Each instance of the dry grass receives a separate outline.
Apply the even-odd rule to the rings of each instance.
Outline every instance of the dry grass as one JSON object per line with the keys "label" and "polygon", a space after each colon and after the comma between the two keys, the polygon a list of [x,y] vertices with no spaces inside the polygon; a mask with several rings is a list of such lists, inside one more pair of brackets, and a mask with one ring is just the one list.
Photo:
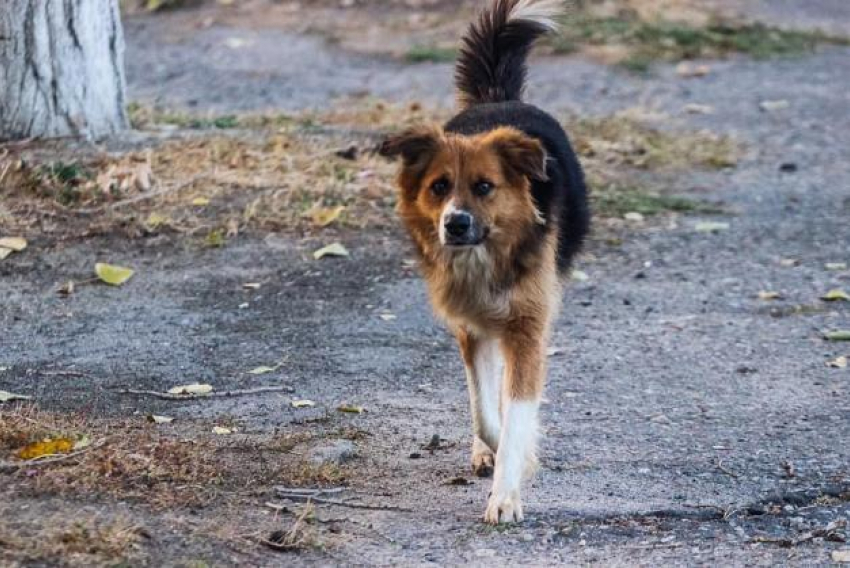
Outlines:
{"label": "dry grass", "polygon": [[139,545],[144,533],[140,527],[125,518],[74,517],[70,518],[66,515],[57,514],[46,518],[24,522],[16,520],[12,517],[0,519],[0,563],[7,566],[21,564],[84,566],[103,565],[116,565],[138,561],[143,557]]}
{"label": "dry grass", "polygon": [[[283,484],[295,486],[337,484],[344,482],[349,472],[334,465],[316,465],[306,462],[291,450],[301,443],[313,438],[310,434],[294,433],[278,436],[250,435],[219,436],[212,434],[210,425],[184,422],[157,426],[142,418],[122,420],[95,420],[77,415],[42,412],[31,406],[20,406],[14,409],[0,411],[0,461],[4,464],[6,489],[20,495],[98,497],[139,502],[155,508],[198,506],[220,501],[226,493],[232,497],[242,493],[259,491],[274,484]],[[90,439],[91,445],[85,452],[51,464],[29,465],[16,458],[16,451],[30,443],[56,436]]]}
{"label": "dry grass", "polygon": [[[154,133],[140,146],[108,153],[87,147],[49,143],[31,146],[7,146],[0,155],[0,219],[10,233],[84,236],[118,231],[132,237],[161,233],[181,233],[195,237],[202,246],[223,246],[228,239],[246,231],[294,231],[303,236],[318,232],[394,226],[395,191],[393,185],[396,166],[376,156],[373,151],[385,134],[411,124],[444,120],[447,114],[414,104],[401,106],[372,100],[348,101],[321,115],[277,116],[199,117],[135,108],[134,117],[140,126],[154,132],[166,121],[179,129],[164,139]],[[565,120],[594,190],[612,192],[625,185],[634,190],[633,173],[733,166],[741,149],[733,140],[706,132],[686,132],[657,128],[635,113],[622,113],[609,117]],[[341,206],[340,216],[325,226],[321,213]],[[601,207],[598,214],[621,214]],[[654,187],[649,193],[665,193]]]}

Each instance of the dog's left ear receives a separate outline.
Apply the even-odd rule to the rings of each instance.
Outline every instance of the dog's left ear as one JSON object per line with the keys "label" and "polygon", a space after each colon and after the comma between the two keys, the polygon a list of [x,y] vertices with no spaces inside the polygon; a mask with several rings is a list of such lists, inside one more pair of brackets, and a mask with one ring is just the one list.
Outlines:
{"label": "dog's left ear", "polygon": [[527,177],[530,180],[547,181],[548,177],[546,170],[547,154],[545,149],[541,142],[513,128],[502,127],[492,131],[487,137],[487,141],[499,155],[509,172]]}

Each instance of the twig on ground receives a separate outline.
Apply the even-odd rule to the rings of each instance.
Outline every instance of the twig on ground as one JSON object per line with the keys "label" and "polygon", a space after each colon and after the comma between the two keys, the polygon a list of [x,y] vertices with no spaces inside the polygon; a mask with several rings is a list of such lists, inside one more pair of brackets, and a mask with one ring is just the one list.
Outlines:
{"label": "twig on ground", "polygon": [[295,391],[292,387],[284,386],[268,386],[249,389],[222,391],[214,391],[209,393],[199,394],[183,394],[171,393],[148,390],[144,390],[126,389],[118,390],[118,394],[124,394],[144,396],[150,396],[166,400],[190,400],[210,398],[223,398],[250,395],[271,392],[280,392],[291,393]]}
{"label": "twig on ground", "polygon": [[[404,512],[412,512],[409,509],[392,505],[377,505],[362,503],[356,503],[320,497],[325,491],[318,489],[311,492],[301,490],[291,491],[283,487],[276,487],[278,497],[287,499],[300,500],[322,504],[369,510],[388,510]],[[337,492],[338,487],[331,492]]]}
{"label": "twig on ground", "polygon": [[73,212],[80,215],[91,215],[110,210],[115,210],[127,205],[129,205],[164,195],[168,193],[179,191],[194,184],[198,180],[208,176],[208,174],[198,174],[180,183],[156,190],[147,192],[136,196],[97,207],[84,209],[74,209]]}
{"label": "twig on ground", "polygon": [[723,473],[737,479],[739,476],[738,474],[728,469],[723,466],[723,459],[719,459],[716,464],[717,469]]}
{"label": "twig on ground", "polygon": [[308,502],[295,520],[291,528],[287,531],[276,531],[267,538],[258,538],[259,542],[267,546],[276,550],[294,550],[304,545],[309,541],[309,537],[304,530],[304,526],[307,522],[307,520],[314,512],[315,507],[312,503]]}

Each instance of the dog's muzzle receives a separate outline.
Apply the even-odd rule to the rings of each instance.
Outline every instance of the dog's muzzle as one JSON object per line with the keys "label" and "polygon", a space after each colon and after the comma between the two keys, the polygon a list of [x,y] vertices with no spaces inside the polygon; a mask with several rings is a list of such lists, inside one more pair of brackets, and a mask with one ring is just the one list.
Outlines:
{"label": "dog's muzzle", "polygon": [[486,236],[486,231],[482,231],[471,214],[465,211],[455,211],[448,215],[444,218],[443,227],[445,238],[445,245],[452,246],[472,246],[480,244]]}

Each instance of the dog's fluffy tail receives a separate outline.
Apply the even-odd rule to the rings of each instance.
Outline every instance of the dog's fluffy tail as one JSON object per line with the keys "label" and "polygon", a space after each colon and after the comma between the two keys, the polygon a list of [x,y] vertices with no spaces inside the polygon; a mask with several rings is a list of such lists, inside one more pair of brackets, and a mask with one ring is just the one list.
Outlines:
{"label": "dog's fluffy tail", "polygon": [[472,23],[463,39],[456,66],[455,79],[460,107],[467,108],[477,104],[521,100],[527,72],[526,61],[529,51],[536,39],[548,32],[556,30],[557,26],[554,18],[562,13],[564,0],[492,0],[493,4],[483,11],[476,22]]}

